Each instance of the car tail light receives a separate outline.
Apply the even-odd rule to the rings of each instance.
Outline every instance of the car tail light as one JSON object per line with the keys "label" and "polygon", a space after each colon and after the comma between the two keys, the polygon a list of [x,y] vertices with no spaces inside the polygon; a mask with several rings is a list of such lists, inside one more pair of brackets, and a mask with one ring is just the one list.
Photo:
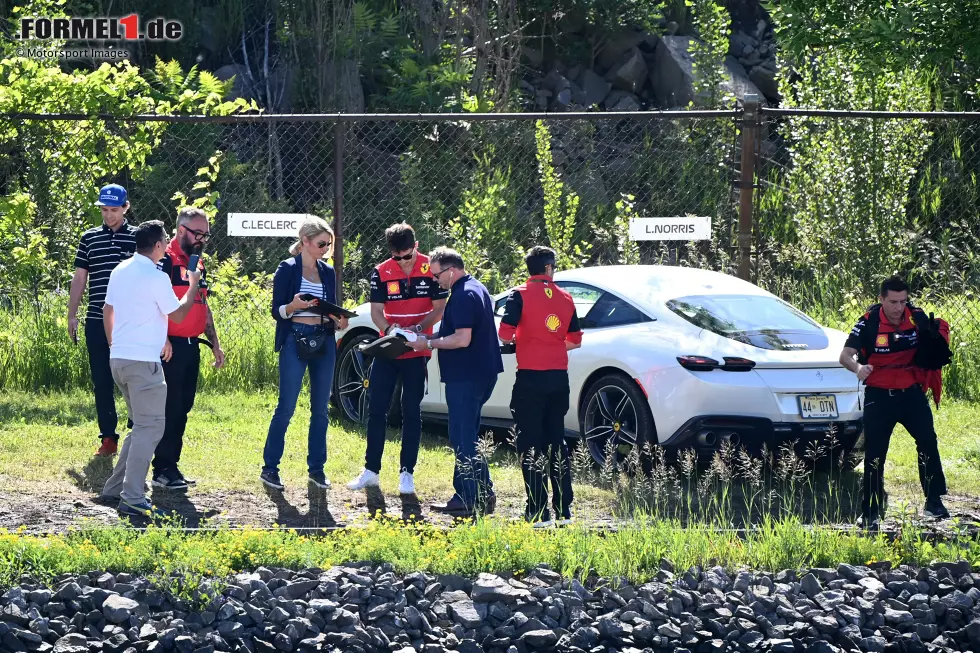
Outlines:
{"label": "car tail light", "polygon": [[677,357],[677,361],[686,369],[693,371],[710,371],[722,365],[716,360],[705,356],[689,355]]}
{"label": "car tail light", "polygon": [[721,369],[727,371],[750,371],[755,367],[756,363],[749,359],[738,357],[724,357],[725,364],[721,365]]}

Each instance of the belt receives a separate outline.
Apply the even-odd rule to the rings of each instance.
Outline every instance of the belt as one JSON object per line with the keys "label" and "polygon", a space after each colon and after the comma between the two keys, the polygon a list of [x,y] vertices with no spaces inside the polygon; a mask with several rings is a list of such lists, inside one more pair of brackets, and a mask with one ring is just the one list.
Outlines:
{"label": "belt", "polygon": [[213,350],[215,345],[206,339],[198,337],[167,336],[171,342],[177,342],[182,344],[186,343],[191,345],[198,344],[202,344],[207,346]]}
{"label": "belt", "polygon": [[880,388],[872,386],[866,386],[866,391],[873,391],[882,393],[886,393],[890,396],[895,396],[919,388],[919,384],[915,384],[904,389],[890,389]]}

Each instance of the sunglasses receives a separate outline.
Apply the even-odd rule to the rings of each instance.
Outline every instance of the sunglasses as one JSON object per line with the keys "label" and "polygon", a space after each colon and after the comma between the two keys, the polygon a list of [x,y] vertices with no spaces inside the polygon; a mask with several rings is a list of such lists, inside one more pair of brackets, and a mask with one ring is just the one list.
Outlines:
{"label": "sunglasses", "polygon": [[391,258],[396,261],[409,260],[414,256],[415,253],[414,250],[408,254],[399,256],[392,253]]}
{"label": "sunglasses", "polygon": [[317,248],[323,249],[331,245],[332,245],[332,241],[320,241],[316,243]]}
{"label": "sunglasses", "polygon": [[206,241],[210,239],[210,233],[205,231],[201,231],[197,230],[184,226],[183,228],[187,231],[194,235],[198,240]]}
{"label": "sunglasses", "polygon": [[445,268],[438,272],[439,273],[432,272],[432,276],[436,279],[438,280],[439,279],[441,275],[450,270],[454,268]]}

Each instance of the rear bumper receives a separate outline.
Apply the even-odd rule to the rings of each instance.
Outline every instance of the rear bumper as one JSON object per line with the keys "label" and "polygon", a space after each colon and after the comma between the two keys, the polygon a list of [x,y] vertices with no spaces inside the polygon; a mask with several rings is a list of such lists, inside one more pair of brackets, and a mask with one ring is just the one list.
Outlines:
{"label": "rear bumper", "polygon": [[674,449],[692,448],[708,454],[720,449],[726,441],[739,446],[743,446],[751,453],[759,453],[765,448],[774,453],[784,446],[794,444],[794,448],[802,454],[806,452],[806,447],[815,443],[822,445],[826,453],[831,453],[830,448],[852,450],[863,431],[863,420],[811,422],[777,422],[764,418],[724,415],[702,415],[689,420],[661,445]]}

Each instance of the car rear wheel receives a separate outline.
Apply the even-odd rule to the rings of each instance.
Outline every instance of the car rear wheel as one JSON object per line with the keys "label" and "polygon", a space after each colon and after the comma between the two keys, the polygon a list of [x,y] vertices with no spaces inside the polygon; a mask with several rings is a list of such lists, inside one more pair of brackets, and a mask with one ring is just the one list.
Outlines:
{"label": "car rear wheel", "polygon": [[[342,414],[346,419],[359,424],[366,424],[369,410],[370,394],[370,372],[373,359],[362,354],[359,349],[360,345],[373,341],[379,337],[369,332],[363,332],[352,337],[342,344],[335,369],[334,386],[334,399]],[[398,422],[400,410],[400,383],[393,392],[392,405],[389,409],[388,418],[389,426]]]}
{"label": "car rear wheel", "polygon": [[600,466],[605,465],[610,454],[615,458],[611,461],[621,467],[634,449],[640,447],[640,454],[645,443],[652,440],[653,420],[645,395],[633,380],[622,374],[609,374],[598,379],[590,385],[585,394],[580,421],[582,437],[592,458]]}

